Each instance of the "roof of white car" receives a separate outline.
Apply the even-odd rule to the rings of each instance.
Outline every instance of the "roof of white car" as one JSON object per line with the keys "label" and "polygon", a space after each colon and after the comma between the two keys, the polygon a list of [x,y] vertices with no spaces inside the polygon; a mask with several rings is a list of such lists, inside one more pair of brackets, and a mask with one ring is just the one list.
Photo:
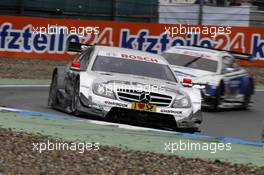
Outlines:
{"label": "roof of white car", "polygon": [[115,57],[130,59],[134,60],[151,62],[160,64],[164,64],[168,65],[169,63],[161,56],[157,54],[153,54],[148,52],[141,51],[132,49],[115,47],[103,46],[99,46],[97,45],[96,47],[99,51],[98,55],[99,54],[100,54],[104,56],[108,56]]}
{"label": "roof of white car", "polygon": [[204,48],[197,47],[191,46],[174,46],[176,47],[171,47],[171,48],[165,51],[165,53],[175,53],[182,54],[186,55],[197,56],[197,57],[202,56],[208,59],[211,59],[217,61],[218,59],[218,55],[224,52],[220,51]]}

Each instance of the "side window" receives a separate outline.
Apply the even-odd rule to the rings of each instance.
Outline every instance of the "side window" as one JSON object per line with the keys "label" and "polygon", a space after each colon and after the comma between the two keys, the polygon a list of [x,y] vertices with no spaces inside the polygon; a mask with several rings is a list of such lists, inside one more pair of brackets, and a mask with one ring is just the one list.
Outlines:
{"label": "side window", "polygon": [[93,50],[93,48],[89,48],[82,53],[81,54],[80,56],[75,59],[76,62],[80,62],[81,64],[81,69],[83,70],[87,69],[90,59],[91,54]]}
{"label": "side window", "polygon": [[84,68],[87,69],[88,65],[89,65],[92,54],[94,50],[94,48],[93,47],[88,49],[84,52],[86,52],[84,56],[83,63]]}
{"label": "side window", "polygon": [[222,61],[222,73],[230,73],[236,71],[240,69],[240,66],[236,63],[234,58],[230,56],[223,56]]}
{"label": "side window", "polygon": [[228,56],[224,56],[222,60],[223,62],[223,68],[232,68],[233,60],[233,58]]}

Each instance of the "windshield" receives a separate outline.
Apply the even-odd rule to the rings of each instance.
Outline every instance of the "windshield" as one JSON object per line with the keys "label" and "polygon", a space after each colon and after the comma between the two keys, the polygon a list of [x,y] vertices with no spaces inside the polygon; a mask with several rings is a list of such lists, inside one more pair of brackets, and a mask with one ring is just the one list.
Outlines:
{"label": "windshield", "polygon": [[163,53],[162,55],[170,64],[180,66],[189,67],[191,68],[203,70],[212,72],[216,72],[217,70],[217,63],[219,62],[205,58],[201,57],[203,56],[198,57],[186,55],[173,53]]}
{"label": "windshield", "polygon": [[175,78],[173,73],[169,67],[168,66],[168,65],[153,63],[142,61],[140,61],[125,59],[114,57],[110,57],[98,55],[93,65],[93,66],[92,70],[97,71],[110,72],[126,74],[136,75],[149,77],[164,80],[177,82],[176,78]]}

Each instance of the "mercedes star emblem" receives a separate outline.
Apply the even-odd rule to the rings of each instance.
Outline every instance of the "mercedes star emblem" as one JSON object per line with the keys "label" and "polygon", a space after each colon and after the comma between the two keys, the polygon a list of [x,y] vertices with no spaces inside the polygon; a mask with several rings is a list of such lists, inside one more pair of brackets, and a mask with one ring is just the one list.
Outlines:
{"label": "mercedes star emblem", "polygon": [[145,92],[142,92],[139,98],[139,101],[143,103],[149,103],[151,100],[150,94]]}

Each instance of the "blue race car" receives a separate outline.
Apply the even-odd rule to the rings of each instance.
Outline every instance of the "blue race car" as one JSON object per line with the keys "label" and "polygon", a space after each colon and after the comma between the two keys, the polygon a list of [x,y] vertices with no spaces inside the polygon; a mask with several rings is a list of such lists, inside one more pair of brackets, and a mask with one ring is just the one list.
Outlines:
{"label": "blue race car", "polygon": [[245,109],[249,107],[251,101],[251,97],[254,93],[254,82],[252,76],[249,75],[246,70],[236,63],[236,59],[251,60],[252,56],[245,54],[239,54],[235,52],[230,52],[221,50],[197,47],[198,46],[175,46],[162,53],[162,55],[171,65],[177,76],[184,85],[196,86],[201,89],[201,93],[203,98],[202,105],[205,108],[209,108],[217,111],[221,108],[235,108],[239,107]]}

